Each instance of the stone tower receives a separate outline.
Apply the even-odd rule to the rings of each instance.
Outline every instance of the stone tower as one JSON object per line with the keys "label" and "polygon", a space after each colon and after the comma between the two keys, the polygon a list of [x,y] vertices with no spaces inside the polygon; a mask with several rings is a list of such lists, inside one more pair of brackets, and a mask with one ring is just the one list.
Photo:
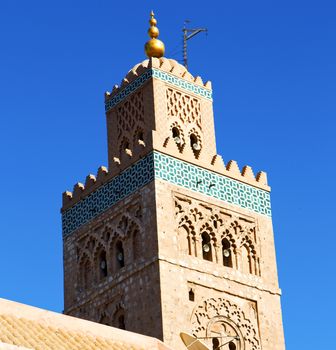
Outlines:
{"label": "stone tower", "polygon": [[175,349],[186,349],[179,337],[180,330],[204,338],[210,349],[249,350],[285,350],[270,204],[270,191],[264,171],[254,175],[250,166],[244,166],[240,172],[236,161],[230,161],[225,165],[216,151],[211,84],[191,75],[183,66],[171,59],[151,57],[130,70],[119,87],[115,86],[112,92],[104,94],[108,136],[108,169],[100,166],[97,176],[88,175],[84,184],[76,183],[73,192],[64,192],[62,214],[64,254],[65,313],[159,338]]}

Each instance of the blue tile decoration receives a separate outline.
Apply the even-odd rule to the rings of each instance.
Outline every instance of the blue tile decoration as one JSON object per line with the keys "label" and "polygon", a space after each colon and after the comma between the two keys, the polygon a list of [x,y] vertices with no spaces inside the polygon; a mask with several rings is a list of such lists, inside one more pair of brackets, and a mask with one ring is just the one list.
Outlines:
{"label": "blue tile decoration", "polygon": [[94,192],[63,213],[62,217],[63,235],[68,235],[75,230],[103,212],[119,201],[155,179],[160,179],[170,183],[223,201],[264,215],[271,216],[270,193],[266,191],[219,174],[161,153],[157,152],[152,152],[114,178],[109,182],[103,185]]}
{"label": "blue tile decoration", "polygon": [[212,91],[208,89],[203,88],[200,86],[177,77],[169,73],[154,68],[146,70],[142,75],[132,82],[126,86],[123,90],[118,93],[112,98],[105,103],[105,112],[109,111],[113,107],[120,102],[130,94],[140,87],[148,80],[152,77],[163,81],[196,94],[202,97],[212,100]]}
{"label": "blue tile decoration", "polygon": [[69,235],[69,234],[94,218],[122,199],[133,193],[140,188],[154,180],[154,170],[153,153],[151,153],[134,164],[115,177],[110,181],[102,186],[72,207],[66,210],[62,215],[62,226],[63,236]]}
{"label": "blue tile decoration", "polygon": [[169,73],[156,69],[152,69],[152,71],[153,77],[159,79],[163,81],[171,84],[175,86],[186,90],[196,94],[202,97],[204,97],[210,100],[212,100],[212,90],[207,89],[203,88],[200,86],[177,77]]}
{"label": "blue tile decoration", "polygon": [[210,196],[228,203],[237,205],[242,208],[248,209],[264,215],[271,216],[270,198],[270,193],[264,190],[256,188],[252,186],[211,171],[158,152],[154,152],[154,160],[155,178],[164,180],[178,186]]}

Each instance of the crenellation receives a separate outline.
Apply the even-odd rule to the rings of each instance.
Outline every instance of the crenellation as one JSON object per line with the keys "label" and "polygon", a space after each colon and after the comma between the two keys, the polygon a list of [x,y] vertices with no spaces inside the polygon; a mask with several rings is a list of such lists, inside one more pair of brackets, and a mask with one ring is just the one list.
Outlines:
{"label": "crenellation", "polygon": [[120,84],[120,89],[124,88],[126,86],[131,82],[129,81],[128,80],[125,76],[125,79],[124,77]]}
{"label": "crenellation", "polygon": [[115,84],[111,92],[105,93],[105,101],[109,100],[124,89],[149,69],[158,69],[167,72],[185,80],[189,82],[194,83],[203,87],[207,89],[211,90],[211,82],[208,80],[205,84],[200,76],[194,77],[187,71],[185,67],[181,65],[176,61],[172,59],[162,58],[156,58],[152,57],[136,65],[126,74],[124,78],[121,82],[120,86],[116,85]]}
{"label": "crenellation", "polygon": [[267,173],[263,171],[259,171],[256,176],[256,181],[259,183],[263,185],[267,185],[268,184],[267,179]]}
{"label": "crenellation", "polygon": [[72,192],[68,191],[64,191],[62,195],[62,206],[65,207],[69,205],[71,203],[73,196]]}
{"label": "crenellation", "polygon": [[85,184],[85,190],[86,190],[95,185],[96,181],[96,177],[92,174],[90,174],[86,177]]}
{"label": "crenellation", "polygon": [[239,167],[238,168],[238,164],[235,160],[231,160],[227,163],[226,168],[226,169],[232,176],[236,176],[240,177],[241,173]]}
{"label": "crenellation", "polygon": [[194,80],[194,81],[196,84],[204,86],[204,84],[202,78],[200,76],[196,76]]}
{"label": "crenellation", "polygon": [[[142,157],[138,155],[134,156],[131,151],[127,155],[128,159],[124,159],[124,162],[127,162],[127,167],[122,167],[121,159],[114,157],[115,165],[109,170],[104,166],[98,167],[97,176],[90,174],[86,177],[85,184],[79,182],[74,185],[73,193],[69,191],[65,191],[63,194],[62,209],[63,211],[74,205],[80,200],[91,194],[93,192],[101,185],[109,181],[126,169]],[[259,171],[256,176],[255,176],[251,167],[247,165],[242,168],[242,171],[240,171],[238,164],[235,160],[230,160],[225,167],[225,165],[221,155],[216,154],[209,163],[200,163],[201,167],[207,168],[220,175],[226,176],[239,181],[270,192],[270,188],[267,182],[267,174],[263,171]],[[183,144],[181,149],[177,145],[170,137],[165,140],[165,148],[167,149],[167,153],[178,158],[183,150],[184,146]],[[190,157],[192,157],[192,152],[190,148],[186,154]],[[145,149],[145,144],[141,146]]]}
{"label": "crenellation", "polygon": [[254,175],[253,171],[251,167],[247,165],[245,165],[242,170],[241,175],[243,177],[251,181],[256,181],[256,177]]}
{"label": "crenellation", "polygon": [[84,191],[85,187],[83,183],[78,182],[78,183],[75,184],[73,190],[73,199],[74,201],[78,201],[78,200],[82,199],[82,195]]}
{"label": "crenellation", "polygon": [[96,181],[99,183],[104,183],[107,177],[109,172],[108,171],[107,167],[103,166],[102,166],[98,168]]}
{"label": "crenellation", "polygon": [[204,85],[205,87],[211,90],[212,88],[212,82],[211,81],[207,81]]}

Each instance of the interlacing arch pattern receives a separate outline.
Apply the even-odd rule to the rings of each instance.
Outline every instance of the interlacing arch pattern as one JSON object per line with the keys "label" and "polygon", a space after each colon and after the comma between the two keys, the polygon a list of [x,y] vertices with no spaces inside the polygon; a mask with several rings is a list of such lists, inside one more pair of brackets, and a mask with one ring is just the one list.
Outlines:
{"label": "interlacing arch pattern", "polygon": [[77,243],[77,253],[78,269],[77,290],[79,293],[92,288],[95,284],[99,283],[109,276],[117,273],[121,268],[134,262],[142,255],[141,249],[142,249],[140,236],[141,230],[141,225],[138,208],[134,216],[127,213],[112,219],[95,231],[88,234]]}
{"label": "interlacing arch pattern", "polygon": [[123,132],[125,131],[131,133],[135,128],[138,122],[144,122],[144,113],[143,94],[141,90],[135,93],[117,108],[117,120],[116,124],[118,129],[118,139],[120,139]]}
{"label": "interlacing arch pattern", "polygon": [[119,296],[113,300],[107,303],[103,304],[97,308],[94,309],[94,313],[96,322],[110,326],[116,327],[121,329],[125,329],[126,317],[126,311],[124,303],[120,300]]}
{"label": "interlacing arch pattern", "polygon": [[216,206],[203,203],[181,195],[175,195],[175,214],[178,230],[178,238],[180,250],[182,254],[184,253],[228,267],[236,269],[244,273],[260,276],[260,259],[259,246],[256,233],[256,225],[253,219],[240,217],[235,214]]}
{"label": "interlacing arch pattern", "polygon": [[218,325],[221,325],[222,332],[221,336],[234,336],[238,338],[234,342],[238,350],[261,350],[259,336],[252,322],[245,315],[242,309],[234,303],[222,298],[209,298],[203,300],[194,310],[191,317],[192,331],[193,335],[197,337],[209,337],[213,336],[212,329],[213,324],[217,324],[216,330],[218,331]]}
{"label": "interlacing arch pattern", "polygon": [[201,128],[202,121],[201,120],[201,115],[200,100],[197,98],[176,90],[174,89],[168,88],[166,92],[167,98],[167,112],[169,117],[178,117],[183,123],[187,124],[194,123]]}
{"label": "interlacing arch pattern", "polygon": [[182,128],[177,120],[170,125],[170,134],[166,139],[164,143],[164,148],[166,145],[170,138],[172,138],[174,143],[175,143],[178,148],[179,152],[182,153],[184,148],[186,144],[185,139],[183,128]]}
{"label": "interlacing arch pattern", "polygon": [[[140,147],[145,147],[145,136],[144,132],[145,128],[144,121],[144,112],[143,95],[142,91],[138,91],[132,95],[123,103],[117,108],[117,137],[119,148],[119,157],[122,158],[126,152],[130,157],[135,150]],[[127,144],[127,147],[124,146]]]}
{"label": "interlacing arch pattern", "polygon": [[200,155],[202,147],[202,131],[201,108],[200,100],[195,97],[188,95],[174,89],[167,88],[166,92],[167,102],[167,114],[171,124],[169,132],[170,133],[165,140],[163,146],[166,147],[171,137],[177,146],[180,153],[183,153],[187,148],[192,150],[195,158],[198,159]]}

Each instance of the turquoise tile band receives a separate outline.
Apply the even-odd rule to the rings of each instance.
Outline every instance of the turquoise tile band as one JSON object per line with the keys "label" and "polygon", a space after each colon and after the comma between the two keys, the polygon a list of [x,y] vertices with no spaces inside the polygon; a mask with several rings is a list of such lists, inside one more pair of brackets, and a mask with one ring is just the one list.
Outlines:
{"label": "turquoise tile band", "polygon": [[212,91],[208,89],[203,88],[200,86],[177,77],[169,73],[153,68],[148,70],[135,80],[129,84],[112,98],[105,103],[105,111],[108,111],[125,98],[144,84],[148,80],[152,77],[168,83],[188,91],[196,94],[202,97],[212,100]]}
{"label": "turquoise tile band", "polygon": [[154,160],[155,178],[164,180],[175,185],[213,197],[231,204],[237,205],[242,208],[248,209],[264,215],[271,216],[270,198],[270,193],[230,178],[200,167],[154,151]]}
{"label": "turquoise tile band", "polygon": [[62,224],[63,236],[67,236],[80,227],[99,215],[122,199],[128,196],[155,179],[159,179],[170,183],[223,201],[264,215],[271,216],[270,196],[269,192],[251,186],[225,176],[158,152],[152,152],[142,159],[102,186],[72,207],[63,212],[62,217]]}
{"label": "turquoise tile band", "polygon": [[106,210],[124,198],[133,193],[140,188],[154,180],[154,170],[153,153],[151,153],[145,157],[102,186],[72,207],[62,213],[62,227],[63,237],[68,235]]}

